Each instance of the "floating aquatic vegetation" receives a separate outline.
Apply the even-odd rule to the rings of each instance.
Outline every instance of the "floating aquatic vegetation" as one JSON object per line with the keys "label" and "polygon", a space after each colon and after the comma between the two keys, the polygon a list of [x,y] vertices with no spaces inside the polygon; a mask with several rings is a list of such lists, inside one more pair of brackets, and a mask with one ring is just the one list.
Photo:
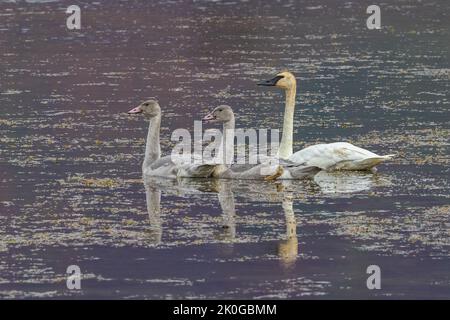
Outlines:
{"label": "floating aquatic vegetation", "polygon": [[122,181],[117,179],[105,178],[87,178],[80,175],[76,175],[68,177],[66,181],[62,180],[59,180],[60,184],[65,186],[66,185],[79,185],[88,187],[105,188],[114,188],[118,186],[124,182]]}

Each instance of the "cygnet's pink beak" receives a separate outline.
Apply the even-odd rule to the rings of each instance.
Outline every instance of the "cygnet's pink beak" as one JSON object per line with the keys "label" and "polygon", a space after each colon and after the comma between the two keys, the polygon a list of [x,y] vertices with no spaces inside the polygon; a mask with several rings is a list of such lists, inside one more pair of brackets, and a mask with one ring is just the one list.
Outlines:
{"label": "cygnet's pink beak", "polygon": [[128,114],[133,114],[142,113],[143,111],[140,107],[139,105],[138,107],[136,107],[132,109],[129,111],[128,110]]}
{"label": "cygnet's pink beak", "polygon": [[216,117],[212,114],[214,113],[210,113],[208,114],[204,117],[201,119],[205,121],[210,121],[215,119]]}

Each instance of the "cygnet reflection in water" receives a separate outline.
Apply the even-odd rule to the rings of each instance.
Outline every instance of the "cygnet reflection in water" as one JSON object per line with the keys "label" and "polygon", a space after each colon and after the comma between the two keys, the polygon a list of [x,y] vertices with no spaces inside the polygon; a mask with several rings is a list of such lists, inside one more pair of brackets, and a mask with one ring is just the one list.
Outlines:
{"label": "cygnet reflection in water", "polygon": [[[189,198],[189,194],[217,193],[220,207],[222,212],[221,224],[218,226],[219,234],[212,241],[219,241],[229,244],[225,249],[225,255],[230,255],[233,251],[233,244],[239,236],[236,231],[236,211],[235,198],[234,194],[236,191],[244,195],[243,199],[251,199],[253,195],[259,195],[256,193],[241,193],[240,191],[245,190],[252,186],[244,186],[241,184],[239,188],[234,181],[217,179],[218,180],[183,179],[176,182],[170,182],[166,179],[154,179],[146,181],[145,186],[147,206],[150,226],[150,235],[149,239],[153,244],[158,245],[162,243],[163,227],[163,215],[161,215],[161,194],[165,193]],[[265,187],[268,188],[272,187],[278,194],[273,200],[281,203],[286,226],[286,230],[285,234],[281,236],[274,251],[267,254],[276,254],[279,256],[282,266],[289,268],[295,263],[298,255],[298,249],[297,228],[293,204],[292,192],[281,188],[277,185],[268,183]]]}

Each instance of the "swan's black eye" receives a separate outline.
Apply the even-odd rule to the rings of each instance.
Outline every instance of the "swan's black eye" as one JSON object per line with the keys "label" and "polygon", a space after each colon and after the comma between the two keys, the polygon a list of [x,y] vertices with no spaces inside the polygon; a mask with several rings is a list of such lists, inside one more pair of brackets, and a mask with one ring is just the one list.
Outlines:
{"label": "swan's black eye", "polygon": [[218,109],[219,112],[222,112],[224,110],[222,109]]}
{"label": "swan's black eye", "polygon": [[144,106],[149,106],[149,103],[144,103]]}

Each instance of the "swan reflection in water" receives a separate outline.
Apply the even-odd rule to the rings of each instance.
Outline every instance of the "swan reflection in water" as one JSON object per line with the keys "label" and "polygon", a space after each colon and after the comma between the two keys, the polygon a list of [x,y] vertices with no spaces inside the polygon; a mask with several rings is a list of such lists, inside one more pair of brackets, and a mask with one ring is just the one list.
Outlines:
{"label": "swan reflection in water", "polygon": [[187,197],[209,193],[217,194],[222,216],[219,234],[215,239],[230,244],[228,250],[233,250],[233,244],[236,240],[236,218],[235,193],[245,200],[263,203],[280,203],[284,218],[286,229],[283,239],[278,241],[277,252],[283,267],[289,267],[295,264],[298,254],[297,226],[293,204],[295,199],[310,197],[337,196],[345,194],[368,191],[374,187],[385,184],[386,178],[369,173],[347,172],[321,172],[311,181],[289,181],[251,183],[242,181],[218,179],[185,179],[173,180],[153,178],[145,180],[146,199],[150,225],[150,240],[154,245],[161,244],[163,231],[162,227],[161,206],[161,193],[183,197]]}
{"label": "swan reflection in water", "polygon": [[313,179],[319,188],[322,194],[326,195],[337,194],[335,195],[349,194],[353,194],[355,193],[369,191],[374,188],[389,185],[389,179],[385,176],[365,171],[354,171],[350,172],[341,171],[333,172],[321,171],[315,175]]}
{"label": "swan reflection in water", "polygon": [[[280,258],[283,266],[289,267],[294,263],[298,255],[298,249],[297,228],[293,205],[292,191],[287,191],[282,184],[267,183],[255,185],[236,183],[238,181],[217,179],[215,180],[193,179],[183,179],[175,182],[164,179],[156,179],[152,178],[145,181],[146,200],[150,226],[150,236],[149,241],[156,245],[161,244],[163,231],[162,225],[161,208],[161,192],[184,197],[189,195],[207,193],[217,193],[219,203],[222,213],[222,217],[219,228],[220,233],[217,237],[218,240],[232,245],[236,239],[236,213],[235,198],[234,194],[237,193],[247,199],[260,201],[260,196],[265,194],[265,202],[281,202],[281,208],[284,213],[284,217],[286,226],[286,232],[282,240],[278,241],[276,252]],[[291,183],[286,183],[287,186]]]}

